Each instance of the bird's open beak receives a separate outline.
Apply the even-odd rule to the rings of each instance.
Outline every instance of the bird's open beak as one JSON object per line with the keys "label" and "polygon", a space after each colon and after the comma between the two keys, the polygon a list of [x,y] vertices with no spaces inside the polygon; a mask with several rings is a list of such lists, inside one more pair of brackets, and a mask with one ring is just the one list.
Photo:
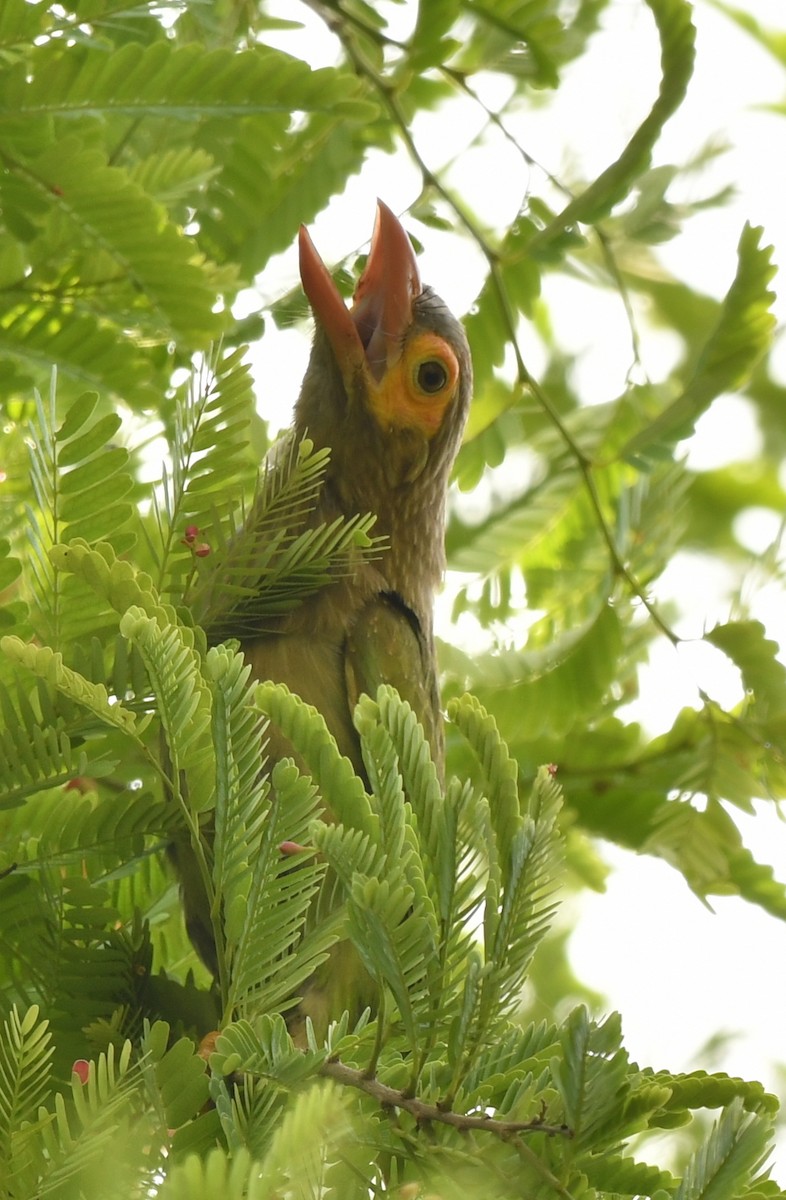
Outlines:
{"label": "bird's open beak", "polygon": [[367,370],[378,383],[385,373],[400,357],[404,334],[412,320],[412,303],[422,290],[415,254],[407,234],[393,212],[383,202],[378,201],[376,219],[366,266],[356,288],[351,309],[347,309],[328,271],[318,254],[305,227],[301,225],[299,243],[301,280],[315,316],[326,332],[345,380]]}

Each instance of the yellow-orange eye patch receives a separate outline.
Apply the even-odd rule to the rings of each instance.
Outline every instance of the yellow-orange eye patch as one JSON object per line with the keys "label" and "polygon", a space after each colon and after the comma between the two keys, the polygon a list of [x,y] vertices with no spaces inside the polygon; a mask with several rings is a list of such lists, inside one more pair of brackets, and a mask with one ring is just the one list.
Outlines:
{"label": "yellow-orange eye patch", "polygon": [[446,412],[457,391],[459,371],[459,365],[455,354],[446,340],[434,333],[422,332],[408,339],[398,360],[387,370],[377,386],[372,389],[369,399],[374,414],[383,428],[415,428],[428,439],[432,438],[440,428]]}

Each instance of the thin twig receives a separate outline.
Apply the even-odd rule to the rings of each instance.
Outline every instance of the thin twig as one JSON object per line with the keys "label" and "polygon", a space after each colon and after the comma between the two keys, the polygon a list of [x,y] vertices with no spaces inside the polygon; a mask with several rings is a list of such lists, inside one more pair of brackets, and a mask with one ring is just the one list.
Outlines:
{"label": "thin twig", "polygon": [[376,1077],[369,1077],[365,1071],[350,1067],[336,1060],[329,1060],[319,1068],[319,1073],[347,1086],[361,1091],[373,1098],[384,1108],[393,1108],[408,1112],[420,1123],[438,1123],[445,1124],[464,1132],[475,1131],[489,1132],[504,1140],[523,1133],[540,1132],[552,1137],[557,1136],[568,1138],[573,1136],[569,1126],[546,1124],[540,1115],[528,1121],[506,1121],[485,1115],[463,1114],[441,1108],[383,1084]]}

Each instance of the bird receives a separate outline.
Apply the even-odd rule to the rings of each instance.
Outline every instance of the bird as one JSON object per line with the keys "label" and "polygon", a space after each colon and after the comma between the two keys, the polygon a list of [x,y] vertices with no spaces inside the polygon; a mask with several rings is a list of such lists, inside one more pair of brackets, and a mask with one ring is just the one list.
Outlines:
{"label": "bird", "polygon": [[[244,623],[239,643],[254,679],[282,683],[321,713],[342,754],[365,775],[352,712],[361,693],[375,695],[380,684],[391,684],[411,705],[422,726],[439,774],[444,772],[444,750],[433,623],[434,598],[445,571],[444,538],[448,484],[468,414],[472,391],[470,348],[463,327],[432,288],[423,285],[414,248],[401,222],[387,205],[378,201],[369,253],[348,308],[304,225],[299,230],[299,273],[315,324],[311,353],[294,412],[292,434],[296,443],[307,436],[316,449],[329,448],[330,456],[319,498],[309,522],[315,525],[370,512],[376,515],[375,532],[384,538],[379,556],[361,561],[354,572],[331,581],[273,624],[253,631]],[[200,956],[214,970],[215,954],[205,908],[181,871],[187,930]],[[294,751],[283,736],[268,730],[268,764]],[[321,1000],[318,985],[299,1004],[300,1020],[307,1014],[317,1021]]]}

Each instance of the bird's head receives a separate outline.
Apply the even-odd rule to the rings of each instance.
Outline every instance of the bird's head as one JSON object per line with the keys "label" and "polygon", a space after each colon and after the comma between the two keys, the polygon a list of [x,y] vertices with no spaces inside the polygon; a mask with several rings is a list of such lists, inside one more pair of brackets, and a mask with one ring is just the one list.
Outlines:
{"label": "bird's head", "polygon": [[422,285],[413,248],[400,222],[388,207],[379,201],[368,259],[348,310],[304,226],[300,232],[300,274],[317,326],[314,348],[298,406],[298,423],[332,447],[335,456],[344,457],[344,451],[378,460],[389,486],[412,483],[423,475],[437,473],[446,477],[459,446],[471,396],[471,366],[467,339],[461,326],[431,289]]}

